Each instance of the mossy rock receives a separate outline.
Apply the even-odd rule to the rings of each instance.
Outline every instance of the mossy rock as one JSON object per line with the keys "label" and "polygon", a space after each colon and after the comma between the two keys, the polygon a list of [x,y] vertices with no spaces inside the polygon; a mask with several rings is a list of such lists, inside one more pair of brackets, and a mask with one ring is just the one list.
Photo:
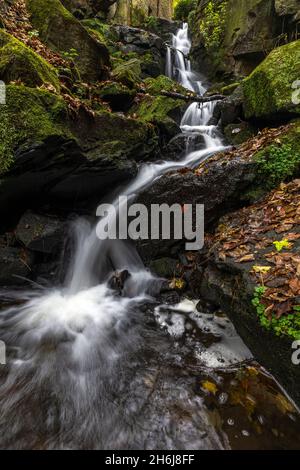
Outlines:
{"label": "mossy rock", "polygon": [[50,84],[58,91],[60,90],[60,86],[57,74],[55,69],[36,53],[26,46],[20,41],[1,29],[0,31],[0,79],[7,83],[19,80],[26,85],[30,87],[40,86],[44,84]]}
{"label": "mossy rock", "polygon": [[116,42],[118,38],[114,29],[108,24],[103,22],[96,18],[92,18],[88,19],[85,19],[81,21],[82,25],[96,36],[98,40],[107,46],[108,46],[112,45],[115,40]]}
{"label": "mossy rock", "polygon": [[157,126],[161,135],[163,135],[165,141],[169,140],[180,132],[180,129],[177,122],[182,114],[183,109],[181,100],[176,100],[163,96],[154,96],[146,95],[138,105],[134,106],[130,111],[142,121],[151,123]]}
{"label": "mossy rock", "polygon": [[220,93],[226,96],[228,96],[232,94],[240,85],[240,82],[236,82],[225,86],[221,88]]}
{"label": "mossy rock", "polygon": [[134,89],[130,89],[121,83],[117,82],[110,81],[106,81],[99,86],[96,91],[97,95],[104,101],[108,103],[113,111],[128,111],[133,102],[136,95],[136,91]]}
{"label": "mossy rock", "polygon": [[126,86],[130,88],[134,88],[141,80],[141,61],[137,59],[133,58],[119,65],[114,69],[112,73],[112,77],[117,81],[121,82]]}
{"label": "mossy rock", "polygon": [[246,118],[256,118],[267,119],[271,118],[275,119],[300,114],[300,104],[293,103],[292,95],[293,93],[293,83],[299,80],[300,62],[300,40],[299,40],[273,50],[265,60],[256,68],[248,78],[243,81],[244,100],[244,109]]}
{"label": "mossy rock", "polygon": [[72,49],[75,49],[77,54],[74,61],[80,72],[82,79],[88,81],[95,81],[107,78],[107,69],[110,65],[109,54],[106,46],[89,34],[86,28],[63,6],[59,0],[26,0],[27,7],[30,14],[30,19],[33,27],[39,31],[40,39],[55,51],[64,54],[69,54]]}
{"label": "mossy rock", "polygon": [[34,88],[29,88],[24,86],[8,85],[6,92],[6,105],[0,105],[0,174],[6,172],[14,164],[15,151],[28,148],[33,145],[37,145],[50,137],[57,136],[64,136],[69,139],[71,135],[64,125],[66,110],[65,102],[59,97],[47,91]]}
{"label": "mossy rock", "polygon": [[229,144],[237,146],[240,145],[245,142],[249,139],[253,137],[254,137],[257,132],[257,128],[256,130],[251,124],[245,122],[241,122],[237,124],[230,124],[225,127],[224,132],[226,138]]}
{"label": "mossy rock", "polygon": [[91,161],[103,157],[115,160],[124,159],[143,160],[157,155],[159,151],[158,140],[154,126],[141,120],[129,118],[120,114],[104,111],[96,113],[93,119],[80,119],[72,125],[72,130],[87,158]]}
{"label": "mossy rock", "polygon": [[173,92],[178,93],[185,95],[187,94],[187,90],[179,84],[171,79],[163,75],[161,75],[156,78],[148,78],[144,80],[145,86],[146,84],[146,89],[148,93],[154,96],[160,95],[162,90],[169,92]]}

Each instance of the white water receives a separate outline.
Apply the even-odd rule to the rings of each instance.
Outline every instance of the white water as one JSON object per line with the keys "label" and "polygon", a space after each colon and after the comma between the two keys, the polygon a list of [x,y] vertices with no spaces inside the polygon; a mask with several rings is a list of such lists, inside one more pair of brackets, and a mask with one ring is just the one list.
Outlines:
{"label": "white water", "polygon": [[[155,279],[144,266],[133,246],[122,241],[99,241],[94,226],[80,219],[75,225],[76,249],[64,286],[59,288],[13,294],[15,301],[24,303],[0,312],[0,336],[15,352],[15,358],[9,359],[9,374],[1,387],[2,405],[22,410],[22,404],[46,387],[45,393],[52,394],[61,400],[59,417],[49,415],[41,425],[51,429],[57,418],[61,427],[60,431],[65,437],[61,442],[55,438],[52,442],[47,440],[47,447],[66,447],[67,438],[76,443],[76,435],[80,446],[80,432],[93,432],[97,429],[98,441],[90,446],[107,445],[107,438],[100,434],[102,429],[113,434],[114,420],[110,406],[104,413],[101,398],[113,374],[112,370],[118,358],[141,340],[132,332],[127,335],[126,330],[129,320],[137,307],[148,299]],[[210,156],[224,149],[216,128],[208,124],[212,115],[214,104],[200,106],[193,102],[184,114],[181,125],[188,138],[192,133],[204,136],[205,149],[188,153],[181,162],[167,161],[141,165],[138,176],[121,193],[132,199],[167,171],[188,166],[193,167]],[[176,50],[173,64],[170,49],[168,55],[167,71],[189,90],[204,93],[205,87],[197,75],[192,72],[187,56],[191,47],[186,24],[173,39],[173,46]],[[132,275],[126,283],[123,297],[117,297],[108,287],[107,282],[112,271],[128,269]],[[0,425],[0,430],[10,444],[22,429],[21,418],[16,418],[13,426],[7,407]],[[210,436],[213,447],[221,446],[216,436]],[[94,405],[101,408],[103,416],[94,415],[93,409]],[[27,438],[22,436],[16,444],[22,447]],[[77,429],[72,428],[78,420],[82,422]],[[5,424],[5,416],[11,427]],[[36,446],[32,439],[29,445]],[[12,387],[16,392],[10,394]]]}

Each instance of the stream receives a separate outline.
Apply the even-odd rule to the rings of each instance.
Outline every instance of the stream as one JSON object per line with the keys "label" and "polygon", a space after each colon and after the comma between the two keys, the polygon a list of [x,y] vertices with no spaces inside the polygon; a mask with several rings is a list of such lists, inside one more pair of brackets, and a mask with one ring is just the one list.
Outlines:
{"label": "stream", "polygon": [[[161,282],[146,269],[133,245],[123,240],[100,241],[96,235],[95,225],[80,218],[74,225],[75,250],[63,285],[59,288],[34,285],[26,290],[1,290],[0,338],[7,346],[7,364],[0,367],[0,449],[173,449],[177,450],[216,449],[292,449],[300,446],[300,427],[299,412],[272,376],[256,362],[228,319],[222,312],[204,313],[199,308],[197,299],[182,299],[178,304],[162,303],[156,295]],[[200,104],[192,103],[182,117],[181,128],[186,137],[186,155],[181,161],[142,164],[135,180],[122,190],[122,194],[132,200],[166,171],[187,166],[193,167],[226,147],[217,127],[209,125],[215,103]],[[173,38],[172,48],[168,48],[166,73],[188,89],[202,94],[206,92],[205,78],[193,72],[188,57],[191,44],[188,37],[188,28],[185,23]],[[121,297],[108,286],[111,273],[126,269],[132,274],[125,283]],[[204,139],[205,148],[196,148],[199,135]]]}

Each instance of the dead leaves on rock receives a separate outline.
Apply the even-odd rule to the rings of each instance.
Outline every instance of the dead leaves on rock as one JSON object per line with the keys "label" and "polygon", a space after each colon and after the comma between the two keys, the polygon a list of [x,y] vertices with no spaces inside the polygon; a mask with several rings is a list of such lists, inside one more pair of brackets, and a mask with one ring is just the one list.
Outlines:
{"label": "dead leaves on rock", "polygon": [[216,154],[215,156],[204,162],[193,172],[199,176],[203,175],[208,167],[213,162],[219,161],[221,165],[225,165],[233,159],[239,159],[242,161],[251,161],[251,158],[259,151],[275,142],[280,143],[280,136],[286,133],[290,129],[292,125],[288,124],[277,128],[266,128],[260,132],[257,136],[251,138],[237,148],[224,152]]}
{"label": "dead leaves on rock", "polygon": [[230,261],[241,265],[249,263],[249,274],[257,284],[262,284],[267,288],[262,298],[262,302],[266,307],[266,314],[271,317],[274,313],[278,319],[283,315],[295,313],[294,306],[299,304],[300,290],[300,180],[295,180],[288,184],[283,184],[263,201],[225,217],[219,227],[213,241],[209,243],[221,262],[226,262]]}
{"label": "dead leaves on rock", "polygon": [[36,34],[32,27],[27,9],[25,0],[16,0],[8,7],[2,6],[0,13],[2,12],[1,18],[8,33],[9,33],[21,41],[26,45],[31,48],[53,66],[65,66],[66,64],[65,60],[58,54],[54,52],[44,44],[42,42]]}

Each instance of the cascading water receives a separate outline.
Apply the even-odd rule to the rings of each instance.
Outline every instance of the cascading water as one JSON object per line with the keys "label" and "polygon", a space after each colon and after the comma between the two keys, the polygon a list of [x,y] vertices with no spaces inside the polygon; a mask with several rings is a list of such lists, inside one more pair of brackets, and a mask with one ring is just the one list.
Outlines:
{"label": "cascading water", "polygon": [[[76,250],[64,286],[59,289],[39,289],[26,292],[4,292],[1,299],[10,306],[3,309],[0,315],[0,338],[7,344],[8,364],[0,374],[0,406],[2,412],[0,422],[0,448],[51,449],[55,448],[150,449],[223,449],[233,446],[230,436],[215,427],[201,397],[195,393],[194,382],[210,368],[212,376],[222,385],[222,372],[215,372],[219,368],[226,368],[252,357],[226,318],[203,315],[197,312],[193,302],[187,301],[173,307],[162,305],[156,307],[154,314],[149,289],[157,281],[145,268],[133,246],[120,240],[108,241],[97,240],[95,227],[83,220],[76,222]],[[216,127],[208,125],[214,104],[202,105],[193,102],[183,116],[181,127],[187,138],[187,151],[195,135],[204,139],[204,148],[186,154],[182,161],[145,164],[140,169],[137,178],[122,191],[130,200],[168,170],[196,165],[213,154],[224,149]],[[185,23],[173,39],[173,49],[168,51],[166,73],[176,79],[188,89],[203,94],[206,86],[192,70],[187,57],[190,49],[188,27]],[[127,280],[122,297],[116,295],[107,284],[111,272],[127,268],[132,276]],[[185,336],[185,346],[180,346]]]}

